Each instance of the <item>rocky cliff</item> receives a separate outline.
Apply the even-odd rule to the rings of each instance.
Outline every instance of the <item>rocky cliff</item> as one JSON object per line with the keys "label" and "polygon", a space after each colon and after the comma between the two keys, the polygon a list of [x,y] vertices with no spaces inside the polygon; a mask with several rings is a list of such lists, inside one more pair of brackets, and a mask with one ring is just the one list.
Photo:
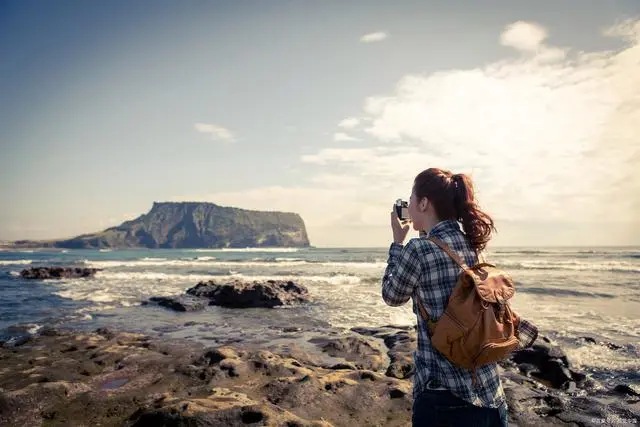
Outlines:
{"label": "rocky cliff", "polygon": [[295,213],[253,211],[201,202],[155,202],[149,212],[135,219],[97,233],[81,235],[67,240],[40,242],[19,241],[13,243],[17,246],[42,246],[79,249],[84,248],[133,248],[137,247],[156,248],[230,248],[257,247],[308,247],[309,241],[303,219]]}

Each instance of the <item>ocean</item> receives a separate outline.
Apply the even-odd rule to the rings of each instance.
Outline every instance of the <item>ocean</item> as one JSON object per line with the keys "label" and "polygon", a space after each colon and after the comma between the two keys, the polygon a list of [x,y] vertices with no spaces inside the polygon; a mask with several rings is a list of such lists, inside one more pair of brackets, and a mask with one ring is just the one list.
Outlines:
{"label": "ocean", "polygon": [[[37,333],[44,326],[63,326],[86,330],[107,327],[164,336],[192,339],[213,345],[241,341],[268,343],[287,340],[283,330],[320,331],[325,327],[348,328],[359,326],[412,325],[417,321],[409,303],[401,307],[387,307],[380,296],[380,281],[386,265],[387,248],[362,249],[284,248],[280,249],[114,250],[42,250],[0,251],[0,338],[7,340],[20,335]],[[602,382],[640,384],[640,247],[597,248],[494,248],[488,252],[488,260],[509,271],[517,282],[517,292],[511,303],[518,313],[536,324],[542,333],[563,347],[575,369],[587,372]],[[233,278],[249,280],[290,279],[307,286],[313,301],[305,306],[270,309],[230,309],[210,306],[200,312],[178,313],[140,302],[152,296],[176,295],[204,280]],[[23,268],[55,265],[103,268],[94,278],[86,279],[34,281],[22,279],[18,274]],[[598,341],[594,344],[579,337],[590,337]]]}

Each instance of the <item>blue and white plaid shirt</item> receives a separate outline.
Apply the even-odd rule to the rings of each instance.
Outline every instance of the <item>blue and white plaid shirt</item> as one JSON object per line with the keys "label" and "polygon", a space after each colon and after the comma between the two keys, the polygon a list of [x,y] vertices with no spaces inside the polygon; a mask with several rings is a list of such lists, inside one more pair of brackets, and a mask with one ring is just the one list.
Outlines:
{"label": "blue and white plaid shirt", "polygon": [[[478,257],[455,220],[446,220],[438,223],[426,236],[409,240],[405,246],[395,243],[391,244],[388,263],[383,279],[382,288],[382,297],[389,306],[401,306],[413,298],[413,311],[418,316],[418,347],[414,354],[415,372],[413,392],[414,399],[423,391],[430,380],[435,380],[456,396],[477,406],[494,408],[507,403],[498,373],[498,366],[494,363],[481,366],[477,370],[477,383],[475,388],[472,384],[472,374],[469,370],[455,366],[431,345],[426,323],[419,314],[415,295],[417,291],[431,319],[437,320],[444,312],[450,296],[461,272],[461,268],[442,250],[426,237],[434,236],[445,242],[450,248],[463,258],[466,264],[470,266],[478,263]],[[517,332],[521,348],[530,346],[537,337],[537,328],[522,318]]]}

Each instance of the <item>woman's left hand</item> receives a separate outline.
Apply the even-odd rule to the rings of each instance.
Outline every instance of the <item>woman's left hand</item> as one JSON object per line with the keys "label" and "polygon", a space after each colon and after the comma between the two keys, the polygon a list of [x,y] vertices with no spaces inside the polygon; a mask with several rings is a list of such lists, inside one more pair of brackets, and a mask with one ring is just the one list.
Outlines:
{"label": "woman's left hand", "polygon": [[396,243],[403,244],[404,240],[405,240],[410,228],[409,222],[401,222],[397,215],[395,209],[392,209],[391,216],[391,226],[393,234],[393,241]]}

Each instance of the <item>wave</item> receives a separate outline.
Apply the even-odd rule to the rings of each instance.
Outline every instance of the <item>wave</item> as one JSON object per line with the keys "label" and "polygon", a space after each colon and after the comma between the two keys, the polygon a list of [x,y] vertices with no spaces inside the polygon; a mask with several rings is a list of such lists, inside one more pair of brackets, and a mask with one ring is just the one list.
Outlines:
{"label": "wave", "polygon": [[273,253],[273,252],[277,253],[281,252],[285,253],[292,252],[298,252],[301,248],[223,248],[217,249],[211,248],[213,249],[194,249],[189,251],[198,252],[269,252]]}
{"label": "wave", "polygon": [[260,267],[292,267],[308,265],[332,268],[385,269],[387,262],[333,262],[311,261],[298,258],[277,258],[273,259],[255,258],[248,260],[219,260],[214,257],[199,257],[195,259],[144,258],[136,260],[83,260],[83,263],[89,267],[100,268],[131,267],[169,266],[182,267],[200,267],[205,266],[214,268],[218,267],[225,268]]}
{"label": "wave", "polygon": [[27,265],[32,264],[33,261],[31,260],[27,260],[24,259],[20,260],[0,260],[0,265]]}
{"label": "wave", "polygon": [[604,293],[592,292],[580,291],[568,289],[550,288],[536,287],[518,286],[518,292],[528,293],[549,295],[554,296],[572,296],[581,297],[604,298],[616,298],[616,295]]}
{"label": "wave", "polygon": [[596,271],[620,272],[629,273],[640,273],[640,265],[633,263],[621,261],[595,262],[589,262],[572,260],[562,261],[549,261],[541,260],[521,261],[499,260],[495,264],[499,267],[505,268],[520,269],[558,270]]}
{"label": "wave", "polygon": [[362,278],[358,276],[345,274],[335,274],[330,276],[320,275],[279,275],[275,276],[265,275],[247,275],[239,273],[230,273],[217,275],[211,274],[179,274],[148,272],[98,272],[95,277],[101,280],[116,281],[166,281],[187,283],[195,285],[199,281],[215,280],[220,282],[235,280],[251,281],[255,280],[259,281],[274,280],[291,280],[302,283],[309,282],[322,282],[334,284],[358,284],[363,282]]}
{"label": "wave", "polygon": [[640,250],[620,249],[602,250],[604,249],[516,249],[512,250],[504,249],[488,250],[489,255],[507,256],[534,255],[554,255],[566,257],[576,256],[580,258],[588,258],[589,256],[593,256],[609,258],[627,259],[640,259]]}

